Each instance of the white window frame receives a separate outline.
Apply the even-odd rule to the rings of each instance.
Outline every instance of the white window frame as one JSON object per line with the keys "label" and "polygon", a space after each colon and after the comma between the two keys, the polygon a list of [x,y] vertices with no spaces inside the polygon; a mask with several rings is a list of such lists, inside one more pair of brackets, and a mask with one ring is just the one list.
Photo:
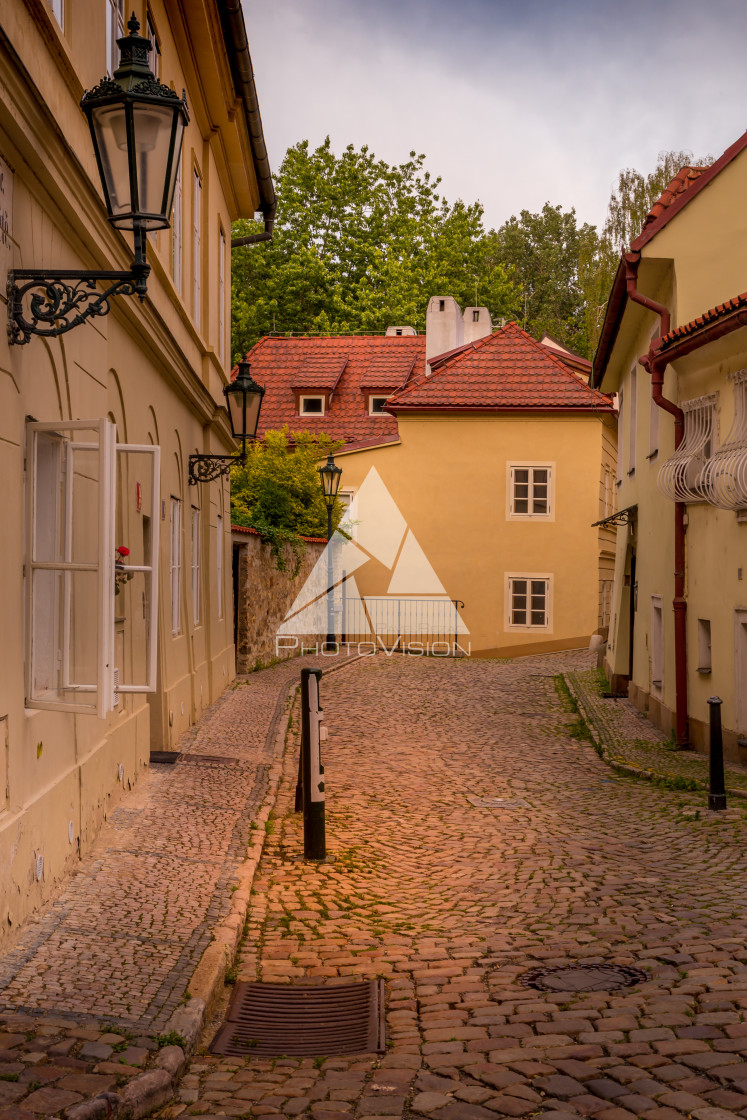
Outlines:
{"label": "white window frame", "polygon": [[616,466],[616,484],[619,488],[622,482],[624,466],[623,460],[624,440],[624,387],[621,386],[618,395],[617,455]]}
{"label": "white window frame", "polygon": [[192,199],[193,235],[193,320],[198,332],[201,328],[201,215],[202,193],[202,180],[198,168],[193,166],[193,195]]}
{"label": "white window frame", "polygon": [[117,44],[117,40],[125,35],[125,0],[105,0],[106,4],[106,66],[107,74],[111,77],[119,64],[119,56]]}
{"label": "white window frame", "polygon": [[[553,522],[555,518],[555,462],[541,462],[533,461],[512,461],[507,464],[507,506],[506,515],[508,520],[523,521],[542,521]],[[528,500],[531,505],[534,501],[534,470],[543,470],[548,472],[547,483],[547,511],[543,513],[525,512],[527,513],[515,512],[515,506],[516,470],[529,470],[529,495]]]}
{"label": "white window frame", "polygon": [[53,15],[60,28],[64,29],[64,0],[49,0],[50,7]]}
{"label": "white window frame", "polygon": [[[322,416],[326,414],[326,397],[322,394],[302,394],[299,398],[299,415],[303,415]],[[305,402],[310,400],[321,401],[321,410],[308,412],[304,408]]]}
{"label": "white window frame", "polygon": [[[505,623],[505,631],[553,633],[553,574],[547,573],[505,572],[504,583]],[[530,599],[532,592],[531,585],[532,581],[544,583],[545,615],[545,622],[540,624],[529,622],[519,623],[513,622],[514,602],[514,584],[520,581],[527,581],[527,614],[531,613]]]}
{"label": "white window frame", "polygon": [[[160,448],[152,445],[118,444],[116,438],[116,425],[104,417],[91,420],[27,423],[27,466],[28,472],[26,504],[27,538],[25,574],[26,584],[26,707],[97,715],[101,719],[116,706],[114,658],[115,531],[118,455],[147,454],[152,460],[152,510],[158,509],[160,486]],[[68,693],[72,700],[48,699],[32,694],[36,660],[34,615],[37,607],[34,572],[47,570],[60,574],[61,601],[53,606],[53,617],[58,619],[57,605],[61,612],[61,632],[55,627],[56,661],[59,666],[61,682],[57,691]],[[39,436],[47,433],[57,436],[60,442],[60,466],[56,488],[65,487],[64,518],[55,499],[55,531],[62,545],[63,557],[43,562],[36,556],[37,496],[39,486],[37,449]],[[70,680],[70,646],[74,608],[69,576],[79,571],[97,574],[96,613],[96,680],[83,682]],[[98,454],[96,515],[98,529],[96,559],[84,562],[73,560],[72,545],[76,511],[74,503],[74,456],[78,451]],[[119,563],[120,572],[145,574],[145,592],[151,604],[147,631],[146,682],[140,685],[118,683],[116,693],[149,692],[156,691],[158,591],[157,567],[158,549],[158,520],[153,516],[150,554],[143,565]],[[66,452],[64,471],[61,458],[63,444]]]}
{"label": "white window frame", "polygon": [[181,620],[181,589],[182,557],[182,506],[181,499],[172,495],[170,499],[170,578],[171,600],[171,628],[172,636],[177,636],[182,633]]}
{"label": "white window frame", "polygon": [[149,56],[149,64],[154,76],[158,79],[160,75],[160,58],[161,54],[159,41],[151,11],[148,9],[146,13],[146,36],[151,44],[151,50]]}
{"label": "white window frame", "polygon": [[628,476],[634,476],[636,468],[637,442],[637,368],[635,364],[631,369],[629,379],[628,456]]}
{"label": "white window frame", "polygon": [[712,672],[712,641],[711,620],[707,619],[697,618],[698,655],[697,672],[706,674]]}
{"label": "white window frame", "polygon": [[225,363],[226,356],[226,236],[222,226],[219,229],[218,293],[218,350],[221,363]]}
{"label": "white window frame", "polygon": [[[663,597],[659,595],[651,595],[651,686],[652,694],[659,696],[663,695],[665,661],[664,656],[664,628]],[[631,595],[635,590],[631,588]]]}
{"label": "white window frame", "polygon": [[201,588],[201,567],[200,563],[201,541],[201,512],[199,508],[191,506],[191,578],[192,600],[192,614],[194,627],[200,625],[201,619],[201,614],[200,610],[201,602],[200,592]]}
{"label": "white window frame", "polygon": [[376,393],[374,394],[370,394],[368,398],[368,406],[369,415],[374,416],[387,416],[389,414],[381,410],[375,410],[373,406],[374,401],[381,400],[385,402],[389,400],[389,396],[381,393]]}
{"label": "white window frame", "polygon": [[223,572],[224,542],[223,514],[217,514],[216,541],[216,566],[217,588],[217,612],[219,620],[224,618],[224,574]]}
{"label": "white window frame", "polygon": [[653,459],[658,455],[659,445],[659,439],[660,417],[661,410],[659,406],[655,401],[652,394],[650,399],[649,412],[649,447],[648,458]]}
{"label": "white window frame", "polygon": [[180,156],[175,185],[172,215],[172,276],[176,290],[182,295],[183,277],[183,203],[182,180],[182,162]]}

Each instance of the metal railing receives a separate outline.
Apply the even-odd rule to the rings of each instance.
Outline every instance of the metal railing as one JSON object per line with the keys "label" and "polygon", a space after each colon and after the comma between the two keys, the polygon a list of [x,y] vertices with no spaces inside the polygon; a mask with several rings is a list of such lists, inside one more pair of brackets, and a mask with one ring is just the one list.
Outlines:
{"label": "metal railing", "polygon": [[461,600],[386,597],[382,598],[350,598],[345,595],[343,583],[338,631],[346,642],[382,641],[390,649],[406,652],[408,647],[422,645],[426,652],[435,645],[447,643],[455,653],[460,634],[466,633],[458,612],[465,607]]}

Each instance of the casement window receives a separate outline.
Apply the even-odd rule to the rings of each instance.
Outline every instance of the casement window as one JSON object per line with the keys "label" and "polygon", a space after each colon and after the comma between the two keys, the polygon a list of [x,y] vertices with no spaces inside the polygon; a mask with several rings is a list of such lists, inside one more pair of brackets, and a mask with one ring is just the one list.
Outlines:
{"label": "casement window", "polygon": [[226,235],[221,227],[219,234],[218,289],[218,351],[221,362],[225,364],[226,352],[226,338],[225,321],[226,299]]}
{"label": "casement window", "polygon": [[553,471],[552,464],[513,463],[508,465],[509,471],[509,489],[508,516],[513,519],[552,519],[554,515],[551,492]]}
{"label": "casement window", "polygon": [[506,578],[507,619],[506,628],[510,630],[521,629],[533,629],[549,631],[551,627],[551,593],[552,577],[547,575],[521,574],[508,574]]}
{"label": "casement window", "polygon": [[145,37],[151,42],[151,51],[149,55],[149,64],[154,76],[158,79],[160,75],[160,56],[161,54],[159,42],[151,14],[149,10],[146,16],[146,32]]}
{"label": "casement window", "polygon": [[368,399],[369,403],[369,415],[387,415],[384,410],[388,399],[387,395],[370,395]]}
{"label": "casement window", "polygon": [[64,24],[64,0],[50,0],[50,6],[52,13],[60,28],[63,28]]}
{"label": "casement window", "polygon": [[[160,449],[151,445],[117,444],[115,425],[105,418],[70,422],[32,422],[27,425],[27,536],[25,574],[26,616],[26,707],[93,714],[103,718],[116,705],[117,693],[156,691],[158,508],[160,481]],[[130,478],[144,479],[149,473],[150,483],[141,489],[152,530],[147,534],[134,532],[132,541],[115,541],[115,526],[133,527],[137,522],[135,509],[117,509],[116,493],[135,494]],[[115,615],[123,622],[126,640],[145,650],[144,671],[140,680],[127,680],[126,665],[115,665]],[[118,486],[119,477],[129,480],[127,486]]]}
{"label": "casement window", "polygon": [[201,324],[201,212],[202,182],[198,171],[194,168],[193,175],[193,196],[192,200],[193,222],[193,258],[192,262],[193,274],[193,318],[196,327],[199,331]]}
{"label": "casement window", "polygon": [[110,77],[119,66],[119,49],[117,45],[117,40],[125,35],[125,0],[105,0],[106,8],[106,66],[107,72]]}
{"label": "casement window", "polygon": [[621,485],[623,474],[624,422],[624,390],[621,386],[618,396],[618,422],[617,426],[618,438],[617,470],[616,479],[616,483],[618,487]]}
{"label": "casement window", "polygon": [[653,595],[651,601],[652,605],[651,624],[651,688],[653,693],[661,694],[663,687],[664,657],[663,642],[663,610],[662,595]]}
{"label": "casement window", "polygon": [[710,620],[704,619],[698,619],[697,624],[698,646],[698,657],[697,672],[703,674],[710,674],[712,669],[711,634],[711,624]]}
{"label": "casement window", "polygon": [[712,394],[681,403],[684,416],[684,436],[679,447],[660,469],[657,480],[658,488],[668,497],[677,502],[698,502],[708,500],[708,465],[714,453],[716,441],[716,407],[719,394]]}
{"label": "casement window", "polygon": [[178,635],[181,631],[181,588],[182,554],[181,501],[177,498],[172,496],[170,500],[170,581],[171,603],[171,625],[172,635]]}
{"label": "casement window", "polygon": [[325,415],[325,397],[321,395],[301,395],[299,402],[299,412],[303,415]]}
{"label": "casement window", "polygon": [[628,429],[628,475],[631,476],[635,473],[636,465],[637,435],[637,373],[635,365],[631,370],[629,380]]}
{"label": "casement window", "polygon": [[201,538],[201,522],[199,509],[192,507],[191,514],[191,578],[193,622],[195,626],[199,625],[201,617],[200,612],[200,585],[201,581],[200,560]]}
{"label": "casement window", "polygon": [[223,527],[223,515],[217,514],[216,559],[217,599],[217,612],[219,620],[224,617],[224,579],[223,564],[224,550]]}
{"label": "casement window", "polygon": [[660,417],[661,409],[651,396],[649,404],[649,449],[648,458],[652,459],[658,454],[659,444],[659,435]]}
{"label": "casement window", "polygon": [[172,275],[177,292],[182,293],[183,273],[183,210],[182,187],[182,170],[180,162],[176,177],[172,215],[171,241],[172,249]]}

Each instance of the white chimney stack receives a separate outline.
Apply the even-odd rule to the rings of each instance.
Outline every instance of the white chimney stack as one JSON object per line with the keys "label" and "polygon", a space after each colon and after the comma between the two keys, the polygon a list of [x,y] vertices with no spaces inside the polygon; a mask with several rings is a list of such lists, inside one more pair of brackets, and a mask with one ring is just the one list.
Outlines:
{"label": "white chimney stack", "polygon": [[463,335],[465,343],[472,342],[492,334],[492,323],[488,309],[484,307],[470,306],[464,310],[464,324]]}
{"label": "white chimney stack", "polygon": [[426,316],[426,375],[430,375],[429,360],[462,345],[464,339],[464,321],[460,307],[454,298],[434,296],[429,301]]}

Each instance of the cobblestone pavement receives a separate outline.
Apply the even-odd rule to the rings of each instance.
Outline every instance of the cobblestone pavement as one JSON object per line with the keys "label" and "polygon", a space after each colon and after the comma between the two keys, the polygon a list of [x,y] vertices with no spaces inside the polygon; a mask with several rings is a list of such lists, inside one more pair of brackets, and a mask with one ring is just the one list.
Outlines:
{"label": "cobblestone pavement", "polygon": [[[612,763],[622,763],[664,780],[683,780],[694,788],[708,788],[708,756],[691,751],[680,751],[627,699],[603,698],[602,691],[606,686],[597,670],[569,671],[566,678],[591,723],[599,743]],[[747,769],[739,764],[725,760],[725,776],[727,789],[740,797],[747,797]]]}
{"label": "cobblestone pavement", "polygon": [[299,661],[254,674],[227,691],[180,744],[182,758],[174,765],[154,765],[143,775],[136,790],[113,812],[93,847],[59,897],[32,921],[11,950],[0,956],[0,1120],[33,1120],[34,1116],[55,1115],[89,1097],[115,1089],[153,1063],[170,1016],[187,998],[187,986],[217,923],[228,913],[236,869],[245,856],[254,816],[265,794],[279,727],[286,719],[286,687],[299,676]]}
{"label": "cobblestone pavement", "polygon": [[[388,1116],[467,1120],[541,1115],[548,1120],[634,1120],[727,1120],[736,1113],[747,1118],[747,951],[745,819],[686,815],[704,801],[702,793],[676,792],[612,773],[590,746],[567,735],[576,717],[564,711],[552,675],[589,667],[588,655],[572,654],[498,662],[371,657],[322,682],[322,699],[330,735],[325,752],[329,862],[318,865],[301,862],[301,823],[292,812],[296,757],[289,749],[274,827],[259,870],[238,978],[323,983],[382,976],[387,979],[387,1054],[295,1060],[228,1059],[197,1052],[166,1115],[301,1116],[329,1120]],[[647,980],[621,991],[549,992],[527,989],[518,980],[528,969],[577,963],[616,963],[644,970]],[[505,801],[499,808],[479,803],[495,797]]]}

